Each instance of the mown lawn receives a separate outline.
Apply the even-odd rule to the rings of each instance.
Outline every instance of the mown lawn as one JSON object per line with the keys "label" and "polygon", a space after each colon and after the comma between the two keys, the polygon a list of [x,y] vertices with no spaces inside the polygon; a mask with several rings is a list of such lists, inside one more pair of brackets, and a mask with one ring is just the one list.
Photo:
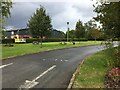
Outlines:
{"label": "mown lawn", "polygon": [[112,55],[112,52],[110,52],[116,50],[114,49],[111,50],[106,50],[102,51],[90,56],[84,60],[83,64],[81,65],[79,69],[79,73],[77,74],[72,88],[105,88],[104,84],[105,82],[105,76],[107,71],[110,67],[110,63],[109,65],[108,61],[113,60],[114,57],[109,56]]}
{"label": "mown lawn", "polygon": [[76,42],[76,44],[74,45],[71,43],[70,43],[66,45],[61,45],[60,42],[53,42],[43,43],[43,47],[41,49],[40,44],[38,45],[33,45],[32,43],[26,44],[14,44],[14,47],[5,47],[4,45],[0,46],[1,48],[2,46],[2,58],[4,59],[9,57],[13,57],[27,54],[35,53],[45,51],[58,49],[67,48],[81,46],[92,45],[96,44],[100,44],[102,42],[98,41],[94,42],[96,41],[87,41],[83,42]]}

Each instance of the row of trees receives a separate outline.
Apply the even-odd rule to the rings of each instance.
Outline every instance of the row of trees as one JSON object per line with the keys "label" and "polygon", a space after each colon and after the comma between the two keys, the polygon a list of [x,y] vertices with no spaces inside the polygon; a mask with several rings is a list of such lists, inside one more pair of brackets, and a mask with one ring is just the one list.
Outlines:
{"label": "row of trees", "polygon": [[[94,8],[94,12],[98,13],[97,14],[97,16],[92,18],[94,19],[89,21],[88,22],[83,24],[80,20],[76,23],[76,27],[75,30],[73,30],[69,31],[69,37],[72,38],[85,38],[92,39],[94,38],[95,40],[99,38],[106,39],[114,38],[118,38],[120,41],[120,21],[119,23],[120,19],[120,2],[115,2],[105,3],[104,0],[101,0],[101,4],[100,2],[96,2],[96,3],[97,4],[93,5],[95,9]],[[101,26],[101,28],[96,26],[95,22],[99,22]]]}
{"label": "row of trees", "polygon": [[67,33],[69,33],[69,38],[73,38],[71,39],[78,38],[82,38],[93,39],[97,40],[95,39],[101,39],[102,38],[103,40],[104,36],[104,31],[103,33],[102,29],[96,27],[98,26],[96,25],[94,20],[91,20],[86,23],[83,24],[82,21],[78,20],[77,24],[76,22],[76,26],[75,30],[71,30],[66,32]]}

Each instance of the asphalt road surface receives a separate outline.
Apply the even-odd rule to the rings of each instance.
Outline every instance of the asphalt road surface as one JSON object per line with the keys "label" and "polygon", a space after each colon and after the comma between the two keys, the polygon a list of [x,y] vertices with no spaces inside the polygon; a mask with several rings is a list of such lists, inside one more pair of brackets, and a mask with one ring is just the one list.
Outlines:
{"label": "asphalt road surface", "polygon": [[59,50],[55,50],[51,51],[43,52],[35,54],[26,55],[13,58],[7,60],[3,60],[3,64],[4,65],[0,66],[0,69],[2,69],[2,87],[5,88],[20,88],[18,89],[25,88],[29,89],[32,88],[67,88],[73,73],[74,73],[77,67],[80,63],[85,57],[94,53],[103,49],[98,45],[93,45],[95,46],[89,46],[73,48]]}

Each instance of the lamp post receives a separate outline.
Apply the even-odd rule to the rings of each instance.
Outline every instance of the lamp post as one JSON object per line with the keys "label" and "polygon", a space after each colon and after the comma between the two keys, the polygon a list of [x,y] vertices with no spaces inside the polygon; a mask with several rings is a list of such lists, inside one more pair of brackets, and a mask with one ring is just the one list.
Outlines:
{"label": "lamp post", "polygon": [[67,29],[68,27],[67,34],[67,43],[68,45],[69,33],[69,22],[67,22]]}

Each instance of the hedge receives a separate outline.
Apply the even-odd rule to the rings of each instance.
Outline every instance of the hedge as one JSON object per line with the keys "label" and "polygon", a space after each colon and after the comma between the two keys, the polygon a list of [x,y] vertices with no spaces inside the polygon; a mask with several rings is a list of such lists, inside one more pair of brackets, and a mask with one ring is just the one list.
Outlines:
{"label": "hedge", "polygon": [[[43,42],[58,42],[67,41],[67,40],[66,38],[46,38],[48,39],[43,39]],[[38,38],[27,38],[26,41],[26,43],[33,43],[31,42],[36,41],[40,42],[42,40]],[[13,39],[3,39],[2,42],[3,44],[10,43],[15,43],[15,40]],[[67,39],[70,41],[89,41],[85,38],[82,38],[78,39],[80,38],[76,38],[72,39],[71,38]]]}
{"label": "hedge", "polygon": [[2,43],[4,44],[11,43],[15,43],[15,39],[2,39]]}
{"label": "hedge", "polygon": [[[67,41],[67,40],[66,38],[46,38],[48,39],[43,39],[43,42],[58,42]],[[36,41],[40,42],[41,40],[42,39],[37,39],[34,38],[30,39],[26,39],[26,43],[33,43],[31,42]],[[83,38],[80,39],[76,38],[72,39],[71,38],[67,39],[70,41],[89,41],[87,39]]]}

